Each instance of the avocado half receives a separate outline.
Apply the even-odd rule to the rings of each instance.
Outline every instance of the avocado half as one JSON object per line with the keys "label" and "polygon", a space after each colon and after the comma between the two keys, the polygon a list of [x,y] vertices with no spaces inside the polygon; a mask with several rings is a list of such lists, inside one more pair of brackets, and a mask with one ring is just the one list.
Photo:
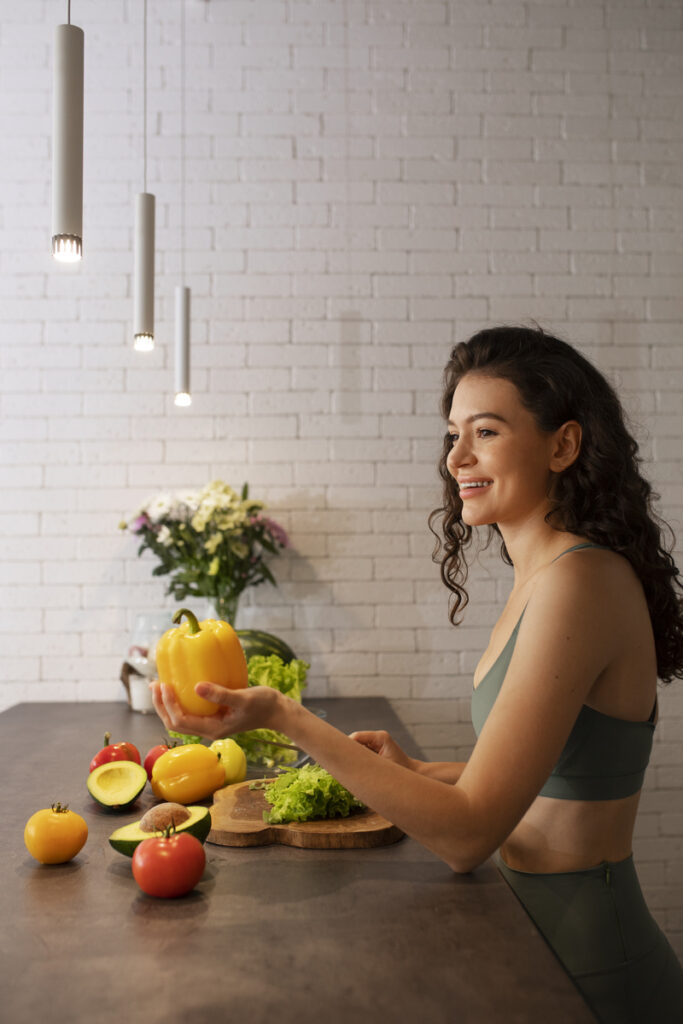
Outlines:
{"label": "avocado half", "polygon": [[87,780],[87,787],[90,794],[101,806],[108,810],[113,811],[127,808],[134,803],[144,788],[148,780],[144,767],[132,761],[113,761],[99,766],[90,773]]}
{"label": "avocado half", "polygon": [[[140,827],[141,819],[137,821],[121,827],[114,831],[109,837],[109,842],[114,849],[127,856],[132,857],[137,846],[144,840],[161,834],[160,832],[150,831],[143,831]],[[188,832],[204,843],[211,828],[210,808],[202,806],[187,806],[186,809],[190,815],[186,820],[175,826],[174,832]]]}

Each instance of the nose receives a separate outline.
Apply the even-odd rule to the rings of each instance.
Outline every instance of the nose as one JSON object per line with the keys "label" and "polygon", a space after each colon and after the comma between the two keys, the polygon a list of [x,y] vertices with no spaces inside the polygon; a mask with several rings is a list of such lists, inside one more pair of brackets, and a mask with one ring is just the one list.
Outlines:
{"label": "nose", "polygon": [[475,460],[470,445],[467,443],[465,438],[461,435],[452,445],[447,458],[447,467],[451,475],[455,476],[458,468],[465,465],[471,465]]}

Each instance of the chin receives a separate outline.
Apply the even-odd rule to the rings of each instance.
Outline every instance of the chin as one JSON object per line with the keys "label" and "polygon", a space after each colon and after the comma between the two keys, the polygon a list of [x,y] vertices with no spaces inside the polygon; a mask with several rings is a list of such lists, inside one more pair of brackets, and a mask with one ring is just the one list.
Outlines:
{"label": "chin", "polygon": [[491,525],[497,521],[489,515],[486,515],[483,511],[478,513],[474,510],[468,510],[465,505],[461,513],[461,518],[464,523],[469,526],[474,527],[478,526]]}

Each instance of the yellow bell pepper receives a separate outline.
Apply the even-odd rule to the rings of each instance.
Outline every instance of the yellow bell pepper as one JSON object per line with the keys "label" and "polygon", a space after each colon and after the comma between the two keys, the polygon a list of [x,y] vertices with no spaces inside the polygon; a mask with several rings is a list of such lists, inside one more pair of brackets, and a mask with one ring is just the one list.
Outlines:
{"label": "yellow bell pepper", "polygon": [[230,738],[224,738],[213,741],[208,748],[219,755],[225,772],[225,784],[233,784],[245,781],[247,770],[247,764],[245,752],[236,741]]}
{"label": "yellow bell pepper", "polygon": [[176,612],[172,621],[179,623],[184,615],[188,621],[166,631],[158,642],[155,655],[158,677],[161,682],[172,687],[180,704],[186,713],[204,716],[212,715],[218,708],[217,704],[200,697],[193,691],[197,682],[206,681],[231,689],[245,688],[248,684],[247,663],[237,634],[228,623],[218,620],[208,619],[199,623],[195,615],[188,609],[183,608]]}
{"label": "yellow bell pepper", "polygon": [[166,801],[187,805],[206,798],[225,785],[226,779],[225,770],[218,754],[202,744],[190,744],[173,748],[162,754],[153,765],[151,784],[154,795]]}

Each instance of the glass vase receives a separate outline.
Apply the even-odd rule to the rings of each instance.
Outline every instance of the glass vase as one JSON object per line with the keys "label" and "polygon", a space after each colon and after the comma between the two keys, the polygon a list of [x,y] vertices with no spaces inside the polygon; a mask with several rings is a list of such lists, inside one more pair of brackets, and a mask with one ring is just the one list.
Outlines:
{"label": "glass vase", "polygon": [[226,622],[236,629],[236,619],[239,601],[239,595],[222,595],[213,598],[213,602],[215,618]]}

